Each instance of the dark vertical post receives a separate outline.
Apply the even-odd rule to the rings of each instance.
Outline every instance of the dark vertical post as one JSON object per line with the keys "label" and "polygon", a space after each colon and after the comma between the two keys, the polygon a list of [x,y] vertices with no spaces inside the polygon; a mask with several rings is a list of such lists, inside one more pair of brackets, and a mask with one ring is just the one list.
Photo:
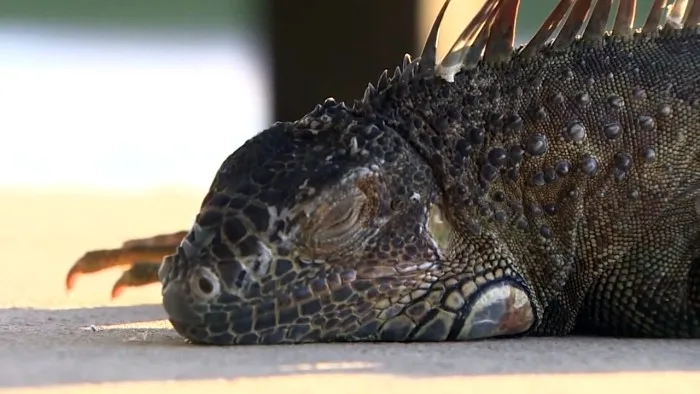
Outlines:
{"label": "dark vertical post", "polygon": [[328,96],[347,103],[360,98],[368,82],[375,83],[384,69],[392,71],[401,61],[404,53],[415,53],[418,19],[418,0],[350,0],[340,1],[318,0],[268,0],[268,24],[270,31],[273,78],[273,110],[275,120],[294,120],[306,113]]}

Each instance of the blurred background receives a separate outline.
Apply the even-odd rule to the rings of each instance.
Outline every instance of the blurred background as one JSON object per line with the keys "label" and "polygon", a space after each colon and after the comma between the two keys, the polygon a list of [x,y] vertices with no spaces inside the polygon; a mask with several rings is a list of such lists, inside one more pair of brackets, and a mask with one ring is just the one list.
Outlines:
{"label": "blurred background", "polygon": [[0,157],[0,183],[4,185],[33,186],[90,187],[128,189],[168,185],[206,187],[221,161],[256,130],[270,122],[269,53],[264,24],[264,1],[234,0],[118,0],[0,0]]}
{"label": "blurred background", "polygon": [[[0,0],[0,172],[0,186],[47,186],[131,189],[171,186],[206,188],[222,160],[243,142],[275,120],[290,120],[298,117],[329,95],[343,101],[360,97],[367,82],[375,82],[383,69],[396,67],[405,51],[416,55],[443,0],[349,0],[345,2],[273,0]],[[454,0],[449,8],[441,35],[440,53],[444,53],[482,1]],[[521,42],[537,29],[557,0],[523,1],[518,27]],[[640,2],[640,9],[647,10],[650,0]]]}

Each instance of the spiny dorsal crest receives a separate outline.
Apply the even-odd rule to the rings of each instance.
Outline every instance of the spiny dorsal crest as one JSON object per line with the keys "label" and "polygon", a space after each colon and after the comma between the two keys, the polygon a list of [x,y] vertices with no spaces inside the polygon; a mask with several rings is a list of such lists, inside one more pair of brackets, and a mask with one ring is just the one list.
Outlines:
{"label": "spiny dorsal crest", "polygon": [[564,50],[576,40],[594,42],[603,40],[606,34],[622,38],[631,37],[635,31],[648,35],[658,34],[660,29],[678,29],[697,26],[700,21],[700,1],[688,0],[677,0],[667,8],[667,0],[654,0],[643,27],[639,30],[634,30],[633,25],[637,4],[637,0],[618,0],[612,32],[606,32],[607,22],[613,10],[613,0],[560,0],[548,17],[527,44],[514,51],[516,23],[520,0],[487,0],[475,16],[464,29],[442,60],[438,63],[436,58],[439,28],[451,0],[445,0],[430,30],[420,57],[412,60],[408,54],[404,56],[402,67],[397,67],[390,79],[386,70],[381,74],[376,88],[370,83],[364,93],[362,103],[367,103],[380,92],[392,84],[406,82],[414,78],[425,78],[440,77],[452,83],[456,74],[462,70],[478,67],[480,63],[492,65],[507,62],[517,53],[522,58],[533,57],[547,46],[553,49]]}

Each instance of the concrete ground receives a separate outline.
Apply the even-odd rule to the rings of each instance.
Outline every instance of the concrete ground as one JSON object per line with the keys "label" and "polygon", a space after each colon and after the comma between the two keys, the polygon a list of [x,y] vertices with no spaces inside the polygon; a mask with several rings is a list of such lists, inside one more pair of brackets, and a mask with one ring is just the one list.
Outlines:
{"label": "concrete ground", "polygon": [[134,394],[162,389],[170,394],[195,391],[212,392],[221,388],[243,390],[227,392],[311,393],[451,393],[455,392],[586,393],[597,391],[647,393],[700,393],[700,341],[646,341],[584,338],[511,340],[457,344],[375,344],[213,348],[187,345],[171,329],[159,304],[159,287],[151,286],[127,291],[118,301],[108,299],[112,283],[119,275],[118,269],[79,279],[75,291],[68,295],[63,290],[64,276],[73,261],[87,249],[119,246],[122,240],[187,228],[203,193],[168,190],[139,195],[76,194],[71,192],[4,191],[0,191],[0,376],[0,392],[127,392]]}

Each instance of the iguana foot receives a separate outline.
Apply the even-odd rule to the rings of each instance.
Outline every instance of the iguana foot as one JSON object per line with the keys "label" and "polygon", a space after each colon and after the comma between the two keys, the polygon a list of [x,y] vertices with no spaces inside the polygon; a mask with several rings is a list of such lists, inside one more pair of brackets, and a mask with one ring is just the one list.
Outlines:
{"label": "iguana foot", "polygon": [[115,283],[112,290],[112,298],[116,298],[128,287],[136,287],[159,282],[158,272],[162,258],[174,252],[177,246],[187,233],[186,230],[174,233],[163,234],[148,238],[129,240],[123,243],[122,247],[117,249],[93,250],[86,253],[72,266],[66,277],[66,288],[68,292],[75,286],[75,282],[80,275],[93,273],[117,266],[130,266]]}

